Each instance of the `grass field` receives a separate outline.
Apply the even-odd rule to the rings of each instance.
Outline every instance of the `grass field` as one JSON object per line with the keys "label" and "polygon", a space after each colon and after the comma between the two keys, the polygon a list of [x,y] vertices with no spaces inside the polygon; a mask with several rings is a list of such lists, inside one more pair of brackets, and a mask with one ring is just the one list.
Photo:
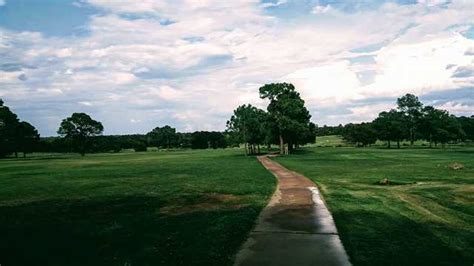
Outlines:
{"label": "grass field", "polygon": [[[474,261],[474,148],[432,149],[407,149],[329,148],[313,147],[296,154],[275,159],[288,168],[302,173],[313,180],[319,185],[332,212],[343,242],[354,265],[472,265]],[[374,184],[384,178],[404,185],[384,186]],[[454,162],[462,163],[466,168],[460,170],[452,170],[447,166]]]}
{"label": "grass field", "polygon": [[245,157],[240,150],[206,150],[202,151],[184,151],[106,154],[88,155],[82,158],[75,155],[41,155],[23,159],[6,159],[0,161],[0,265],[8,265],[227,265],[232,264],[233,257],[254,223],[256,217],[274,190],[275,180],[253,157]]}

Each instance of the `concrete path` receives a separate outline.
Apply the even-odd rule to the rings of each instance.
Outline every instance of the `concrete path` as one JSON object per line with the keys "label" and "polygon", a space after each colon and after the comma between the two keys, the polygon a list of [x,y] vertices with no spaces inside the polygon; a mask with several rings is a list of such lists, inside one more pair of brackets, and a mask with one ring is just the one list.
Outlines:
{"label": "concrete path", "polygon": [[269,204],[262,212],[254,229],[250,234],[248,239],[237,255],[235,265],[256,265],[260,266],[289,265],[319,265],[323,266],[340,265],[351,265],[340,239],[332,217],[314,183],[304,176],[289,170],[265,156],[259,156],[259,161],[278,178],[278,186]]}

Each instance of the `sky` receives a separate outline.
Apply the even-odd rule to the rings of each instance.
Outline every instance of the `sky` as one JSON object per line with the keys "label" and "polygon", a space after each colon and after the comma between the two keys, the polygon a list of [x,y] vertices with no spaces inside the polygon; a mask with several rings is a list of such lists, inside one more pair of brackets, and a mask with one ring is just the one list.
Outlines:
{"label": "sky", "polygon": [[415,93],[426,104],[445,109],[456,115],[472,115],[474,110],[474,0],[399,0],[395,1],[367,0],[160,0],[0,0],[0,98],[22,119],[35,125],[42,136],[55,136],[61,120],[76,112],[85,112],[103,123],[106,134],[146,133],[157,126],[171,125],[184,132],[199,130],[224,130],[226,122],[238,105],[250,103],[264,109],[267,103],[259,98],[258,87],[271,82],[292,82],[301,94],[312,115],[312,121],[319,125],[334,125],[373,120],[380,111],[394,108],[396,99],[407,93]]}

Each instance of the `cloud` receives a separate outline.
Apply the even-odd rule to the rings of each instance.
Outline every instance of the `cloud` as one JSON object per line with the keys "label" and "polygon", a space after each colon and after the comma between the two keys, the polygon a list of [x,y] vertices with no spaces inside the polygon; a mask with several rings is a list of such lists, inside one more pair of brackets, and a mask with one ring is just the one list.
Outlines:
{"label": "cloud", "polygon": [[452,77],[457,78],[461,78],[474,77],[474,65],[470,66],[461,66],[457,67],[452,76]]}
{"label": "cloud", "polygon": [[329,5],[326,6],[318,5],[314,7],[312,11],[313,14],[323,14],[328,12],[332,10],[331,6]]}
{"label": "cloud", "polygon": [[249,103],[265,108],[265,101],[259,99],[258,88],[265,83],[279,81],[293,82],[301,92],[317,124],[334,124],[370,119],[385,107],[392,105],[396,97],[408,92],[424,95],[439,91],[451,91],[456,94],[459,88],[466,88],[473,81],[462,69],[472,67],[472,56],[469,51],[474,47],[474,40],[465,37],[472,15],[463,1],[448,3],[423,2],[407,5],[369,1],[359,8],[354,4],[321,0],[315,7],[314,1],[259,1],[255,0],[233,1],[202,0],[164,1],[117,1],[92,0],[76,2],[75,9],[91,8],[98,12],[79,20],[88,34],[80,36],[52,36],[40,28],[33,30],[21,30],[0,23],[0,96],[24,118],[37,125],[43,135],[54,134],[60,120],[73,112],[85,110],[104,123],[107,134],[145,132],[159,125],[170,124],[181,130],[222,130],[233,109],[240,104]]}
{"label": "cloud", "polygon": [[5,0],[0,0],[0,6],[4,6],[6,4]]}

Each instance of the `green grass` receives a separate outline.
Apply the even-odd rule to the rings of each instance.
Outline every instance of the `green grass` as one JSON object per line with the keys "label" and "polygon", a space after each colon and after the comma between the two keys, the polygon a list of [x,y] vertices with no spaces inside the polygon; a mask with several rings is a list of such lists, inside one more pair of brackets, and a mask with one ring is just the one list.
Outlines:
{"label": "green grass", "polygon": [[[412,149],[336,148],[323,148],[313,147],[296,154],[275,159],[288,168],[302,173],[313,180],[319,185],[333,215],[344,245],[354,265],[472,265],[474,261],[474,148],[438,149]],[[383,186],[374,184],[384,178],[405,185]],[[461,170],[452,170],[447,166],[454,162],[462,163],[466,168]]]}
{"label": "green grass", "polygon": [[326,147],[336,147],[347,146],[350,144],[345,143],[340,135],[328,135],[326,136],[317,136],[316,139],[316,143],[311,146]]}
{"label": "green grass", "polygon": [[205,150],[201,151],[184,151],[104,154],[88,155],[82,158],[75,155],[38,155],[24,159],[6,159],[0,161],[0,264],[5,265],[231,265],[236,252],[253,225],[259,212],[273,192],[275,183],[274,177],[263,168],[255,158],[243,156],[241,150]]}

